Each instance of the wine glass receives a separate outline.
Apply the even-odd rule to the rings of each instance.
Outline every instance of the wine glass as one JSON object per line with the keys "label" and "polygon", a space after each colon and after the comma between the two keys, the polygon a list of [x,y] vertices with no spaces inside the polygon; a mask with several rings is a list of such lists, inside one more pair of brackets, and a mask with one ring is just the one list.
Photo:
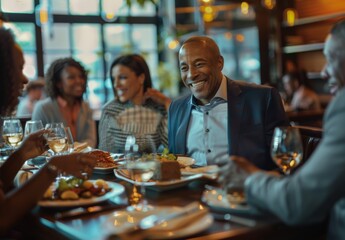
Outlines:
{"label": "wine glass", "polygon": [[43,129],[43,125],[41,120],[30,120],[26,122],[24,130],[24,137],[28,136],[28,135],[37,131]]}
{"label": "wine glass", "polygon": [[[134,136],[128,136],[126,143],[126,149],[132,153],[130,154],[126,154],[126,167],[129,172],[131,177],[135,182],[135,186],[140,186],[141,191],[141,199],[136,191],[136,188],[134,188],[130,199],[140,199],[141,201],[139,203],[132,201],[133,203],[129,210],[143,211],[147,211],[153,208],[149,206],[145,197],[146,191],[145,185],[153,176],[156,170],[158,164],[155,157],[156,150],[153,146],[152,140],[149,136],[141,137],[140,142],[140,146],[136,144]],[[142,150],[141,152],[140,147]],[[150,155],[147,154],[150,153]]]}
{"label": "wine glass", "polygon": [[48,123],[45,128],[50,131],[46,134],[46,136],[47,142],[49,147],[52,152],[52,156],[57,155],[63,154],[62,153],[66,147],[67,143],[66,134],[65,129],[62,123]]}
{"label": "wine glass", "polygon": [[71,132],[70,127],[65,127],[64,130],[65,128],[66,138],[66,142],[65,153],[67,153],[68,154],[73,152],[74,150],[74,143],[73,136]]}
{"label": "wine glass", "polygon": [[7,145],[8,145],[11,147],[12,151],[18,146],[19,146],[22,140],[23,136],[23,131],[22,126],[20,120],[16,119],[7,119],[3,121],[2,134],[3,138]]}
{"label": "wine glass", "polygon": [[299,165],[301,161],[303,153],[303,147],[300,132],[299,134],[299,129],[292,127],[276,127],[272,138],[271,151],[271,157],[281,169],[285,175],[289,175],[292,169]]}

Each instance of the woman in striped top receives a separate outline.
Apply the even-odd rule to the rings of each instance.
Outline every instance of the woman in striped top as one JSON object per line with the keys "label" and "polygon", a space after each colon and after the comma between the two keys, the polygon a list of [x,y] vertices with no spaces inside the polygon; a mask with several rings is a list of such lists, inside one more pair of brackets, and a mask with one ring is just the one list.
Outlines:
{"label": "woman in striped top", "polygon": [[171,101],[169,98],[157,90],[152,89],[152,82],[148,66],[145,60],[140,55],[134,54],[128,54],[115,59],[110,68],[110,74],[114,92],[115,99],[107,103],[103,108],[99,126],[99,149],[111,152],[119,153],[124,152],[126,139],[130,135],[135,135],[139,149],[144,142],[144,138],[150,137],[154,141],[156,149],[162,146],[167,146],[167,111]]}

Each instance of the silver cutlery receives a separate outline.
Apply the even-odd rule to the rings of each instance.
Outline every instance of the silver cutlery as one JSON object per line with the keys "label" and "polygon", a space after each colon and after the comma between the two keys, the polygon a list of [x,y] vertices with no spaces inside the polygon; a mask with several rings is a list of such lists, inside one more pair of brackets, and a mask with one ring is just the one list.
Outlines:
{"label": "silver cutlery", "polygon": [[249,227],[255,227],[257,223],[256,220],[252,219],[250,219],[233,215],[228,213],[224,214],[216,213],[212,213],[215,219],[217,220],[228,221],[242,225]]}
{"label": "silver cutlery", "polygon": [[104,206],[92,206],[85,208],[81,207],[66,211],[58,213],[55,214],[55,219],[58,220],[62,220],[72,218],[81,217],[97,213],[105,212],[107,211],[120,209],[126,207],[126,205],[108,205]]}
{"label": "silver cutlery", "polygon": [[162,216],[158,216],[154,214],[149,216],[145,217],[132,226],[127,229],[123,232],[118,235],[128,235],[135,234],[139,232],[147,230],[163,223],[169,221],[189,215],[198,212],[196,211],[201,211],[197,202],[195,202],[186,206],[183,211],[180,211],[166,215]]}

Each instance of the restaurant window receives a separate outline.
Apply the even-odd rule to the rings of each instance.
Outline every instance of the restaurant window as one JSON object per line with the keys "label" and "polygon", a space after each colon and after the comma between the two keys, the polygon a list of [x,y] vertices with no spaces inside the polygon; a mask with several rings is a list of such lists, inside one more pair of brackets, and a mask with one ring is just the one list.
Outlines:
{"label": "restaurant window", "polygon": [[35,28],[34,24],[30,23],[6,23],[3,25],[7,28],[11,28],[17,42],[23,50],[24,54],[25,63],[23,71],[26,76],[31,79],[37,78],[38,74],[37,71],[36,50],[36,46],[35,42],[36,42],[34,27]]}
{"label": "restaurant window", "polygon": [[33,13],[34,9],[34,1],[32,0],[1,0],[1,10],[2,12],[15,13]]}
{"label": "restaurant window", "polygon": [[[109,67],[112,61],[121,54],[128,53],[135,53],[142,54],[147,61],[151,71],[154,83],[157,82],[157,71],[159,63],[157,30],[158,22],[156,18],[157,10],[155,5],[147,2],[143,7],[134,2],[130,9],[125,5],[126,1],[122,0],[110,1],[115,3],[114,8],[116,17],[113,22],[107,22],[102,17],[103,6],[99,0],[60,0],[56,1],[48,0],[0,0],[0,10],[9,21],[4,26],[13,29],[17,41],[23,50],[25,57],[24,73],[32,80],[45,73],[52,62],[58,58],[72,57],[81,62],[88,71],[88,88],[86,97],[93,109],[100,110],[103,105],[114,97],[109,74]],[[53,20],[50,24],[37,25],[36,15],[40,5],[50,3]],[[36,40],[36,36],[42,38]]]}

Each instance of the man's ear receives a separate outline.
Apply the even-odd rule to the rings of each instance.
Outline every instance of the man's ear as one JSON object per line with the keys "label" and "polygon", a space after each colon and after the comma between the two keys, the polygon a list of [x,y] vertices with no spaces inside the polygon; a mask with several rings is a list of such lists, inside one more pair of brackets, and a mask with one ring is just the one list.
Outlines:
{"label": "man's ear", "polygon": [[219,56],[218,59],[218,63],[217,64],[220,71],[222,71],[224,64],[224,60],[223,56]]}

